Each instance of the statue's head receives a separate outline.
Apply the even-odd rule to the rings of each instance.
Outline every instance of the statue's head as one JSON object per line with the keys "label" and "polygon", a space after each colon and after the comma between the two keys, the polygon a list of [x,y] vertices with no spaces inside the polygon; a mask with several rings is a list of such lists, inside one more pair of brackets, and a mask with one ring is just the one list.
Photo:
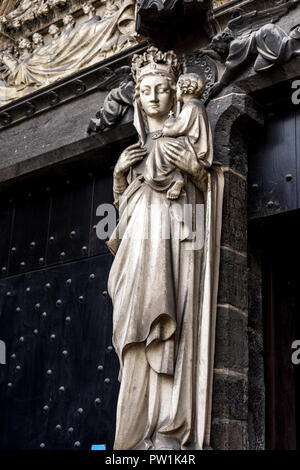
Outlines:
{"label": "statue's head", "polygon": [[42,35],[39,33],[34,33],[32,37],[32,41],[35,46],[39,46],[44,44],[44,40]]}
{"label": "statue's head", "polygon": [[210,46],[214,50],[222,56],[226,56],[227,55],[229,51],[229,47],[231,42],[234,38],[234,36],[231,30],[227,27],[225,30],[220,33],[216,34],[212,39]]}
{"label": "statue's head", "polygon": [[71,14],[70,14],[63,16],[63,23],[66,27],[66,25],[70,25],[74,26],[75,24],[75,20]]}
{"label": "statue's head", "polygon": [[95,7],[90,3],[87,2],[82,5],[82,9],[84,13],[85,15],[86,13],[86,15],[90,13],[90,12],[95,13],[96,11]]}
{"label": "statue's head", "polygon": [[18,45],[19,50],[22,51],[30,50],[31,48],[31,43],[27,38],[23,38],[19,40]]}
{"label": "statue's head", "polygon": [[52,36],[54,36],[58,34],[59,34],[60,30],[58,26],[54,24],[50,25],[50,26],[48,30],[48,33]]}
{"label": "statue's head", "polygon": [[164,75],[150,75],[150,74],[143,77],[136,88],[136,98],[139,102],[140,106],[147,116],[154,118],[160,118],[168,115],[173,108],[175,103],[175,95],[176,85],[171,78]]}
{"label": "statue's head", "polygon": [[176,82],[180,72],[180,65],[176,56],[173,51],[163,53],[154,47],[150,47],[144,54],[134,56],[132,62],[132,73],[136,83],[135,94],[135,99],[141,108],[147,116],[155,118],[167,117],[169,113],[174,107],[176,98]]}
{"label": "statue's head", "polygon": [[195,73],[185,73],[180,76],[177,83],[177,98],[179,101],[183,101],[185,97],[199,99],[203,93],[205,89],[205,83],[203,79],[199,75]]}

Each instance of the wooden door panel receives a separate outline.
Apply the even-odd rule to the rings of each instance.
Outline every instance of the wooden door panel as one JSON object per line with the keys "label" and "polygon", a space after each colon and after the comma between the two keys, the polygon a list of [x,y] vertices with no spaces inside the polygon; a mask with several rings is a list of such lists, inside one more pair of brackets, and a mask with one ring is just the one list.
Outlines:
{"label": "wooden door panel", "polygon": [[93,179],[85,172],[82,174],[70,177],[62,178],[52,186],[52,202],[50,214],[49,232],[47,258],[47,264],[53,264],[59,262],[65,262],[72,259],[79,259],[88,255],[89,235],[93,185]]}
{"label": "wooden door panel", "polygon": [[[1,238],[0,255],[2,265],[7,267],[0,279],[0,337],[7,345],[7,365],[0,368],[0,449],[59,449],[90,448],[92,444],[106,444],[108,448],[112,448],[114,438],[116,406],[119,387],[118,379],[119,362],[112,346],[112,306],[107,291],[107,280],[113,257],[108,251],[104,241],[98,241],[93,225],[97,224],[96,209],[100,203],[112,202],[112,171],[98,169],[97,173],[86,164],[83,169],[62,169],[46,177],[29,180],[11,189],[16,195],[13,205],[6,204],[9,198],[4,195],[0,213],[0,226],[4,227]],[[25,265],[21,268],[20,264],[24,259]],[[28,188],[33,188],[30,197]]]}
{"label": "wooden door panel", "polygon": [[94,197],[93,201],[92,222],[92,228],[90,241],[91,245],[91,255],[102,253],[107,253],[108,249],[106,245],[106,242],[108,238],[101,240],[97,237],[96,230],[95,231],[96,226],[102,218],[96,215],[97,213],[97,208],[102,204],[111,204],[111,210],[115,211],[113,204],[113,194],[112,189],[113,183],[112,172],[110,172],[105,175],[100,174],[96,175],[95,180]]}
{"label": "wooden door panel", "polygon": [[1,368],[1,403],[5,405],[2,410],[0,441],[1,448],[38,448],[43,442],[47,448],[72,448],[80,442],[80,447],[88,449],[94,443],[105,443],[111,447],[113,442],[116,404],[118,390],[118,361],[111,345],[112,329],[112,307],[107,292],[107,277],[113,256],[107,254],[84,260],[13,277],[0,280],[2,296],[4,291],[12,293],[2,305],[2,313],[0,321],[1,338],[7,343],[8,365]]}
{"label": "wooden door panel", "polygon": [[299,207],[297,193],[299,185],[297,178],[297,167],[300,161],[299,148],[297,151],[296,132],[296,124],[297,126],[296,112],[294,109],[285,111],[276,109],[276,114],[272,114],[267,117],[265,127],[261,133],[256,139],[252,141],[249,159],[249,214],[250,218],[257,218],[276,214],[293,210]]}
{"label": "wooden door panel", "polygon": [[15,200],[15,209],[11,243],[9,257],[10,255],[9,273],[14,274],[38,268],[45,264],[45,259],[47,238],[50,201],[50,197],[43,187],[38,187],[31,185],[24,185],[17,193]]}
{"label": "wooden door panel", "polygon": [[9,202],[7,197],[2,200],[0,198],[0,278],[7,275],[8,270],[8,266],[10,243],[11,229],[13,214],[13,204]]}

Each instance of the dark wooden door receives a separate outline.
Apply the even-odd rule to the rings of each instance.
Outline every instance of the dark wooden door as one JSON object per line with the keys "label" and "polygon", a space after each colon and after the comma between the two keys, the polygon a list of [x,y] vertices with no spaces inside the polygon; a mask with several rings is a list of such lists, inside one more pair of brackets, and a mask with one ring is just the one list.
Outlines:
{"label": "dark wooden door", "polygon": [[300,448],[300,365],[292,364],[292,345],[295,340],[300,340],[300,249],[299,245],[300,235],[300,106],[294,106],[291,100],[291,82],[287,82],[277,87],[272,87],[268,90],[258,92],[255,97],[265,108],[265,125],[250,142],[249,155],[249,173],[248,184],[250,231],[251,243],[257,247],[261,254],[262,267],[264,320],[264,351],[266,402],[266,448],[290,450]]}
{"label": "dark wooden door", "polygon": [[253,219],[270,216],[277,214],[295,210],[300,207],[300,126],[300,111],[299,107],[293,106],[274,106],[267,109],[265,120],[265,126],[255,136],[250,145],[249,166],[249,218]]}
{"label": "dark wooden door", "polygon": [[293,352],[292,345],[295,340],[300,340],[300,276],[299,272],[300,260],[300,250],[299,246],[300,232],[300,210],[292,213],[271,217],[263,225],[261,236],[256,242],[262,245],[263,275],[264,325],[264,348],[266,399],[266,449],[287,450],[295,450],[300,448],[300,364],[293,364],[292,359]]}
{"label": "dark wooden door", "polygon": [[103,240],[97,240],[95,226],[98,221],[96,210],[101,203],[112,203],[112,169],[108,166],[86,163],[75,165],[17,183],[0,194],[0,339],[5,341],[7,349],[7,365],[0,367],[0,449],[90,449],[92,444],[105,444],[111,449],[114,439],[116,406],[118,391],[118,360],[112,346],[112,306],[107,291],[107,280],[112,258]]}

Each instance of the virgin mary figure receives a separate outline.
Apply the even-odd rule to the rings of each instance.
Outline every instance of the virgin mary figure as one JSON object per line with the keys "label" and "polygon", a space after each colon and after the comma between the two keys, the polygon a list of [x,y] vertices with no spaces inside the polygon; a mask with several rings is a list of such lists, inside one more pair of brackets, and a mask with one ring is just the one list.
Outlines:
{"label": "virgin mary figure", "polygon": [[[220,167],[213,164],[213,149],[211,131],[205,107],[200,108],[198,118],[201,134],[201,145],[196,150],[179,140],[161,137],[160,132],[171,111],[176,112],[176,83],[180,70],[176,55],[172,52],[163,53],[152,47],[143,54],[134,57],[132,69],[136,84],[135,95],[135,124],[139,137],[138,143],[128,147],[121,155],[114,169],[114,197],[120,212],[120,222],[107,244],[115,256],[109,276],[108,289],[113,302],[113,343],[120,362],[120,382],[114,450],[201,449],[210,442],[210,431],[215,328],[223,190],[223,174]],[[184,193],[175,201],[166,198],[167,191],[154,189],[143,175],[154,141],[165,153],[166,158],[180,170],[185,180]]]}

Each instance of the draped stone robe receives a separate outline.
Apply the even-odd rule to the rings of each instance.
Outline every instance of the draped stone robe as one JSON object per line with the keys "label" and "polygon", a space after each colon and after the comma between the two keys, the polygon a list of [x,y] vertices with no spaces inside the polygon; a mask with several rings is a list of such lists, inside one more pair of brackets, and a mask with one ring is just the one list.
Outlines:
{"label": "draped stone robe", "polygon": [[[202,449],[204,444],[209,444],[216,305],[217,295],[223,183],[223,174],[219,167],[213,165],[212,138],[206,113],[203,107],[201,160],[210,169],[206,170],[199,164],[199,173],[195,176],[185,175],[185,194],[176,201],[167,200],[165,192],[155,191],[143,178],[143,165],[138,165],[131,170],[130,183],[120,201],[120,221],[108,244],[115,257],[109,277],[108,289],[114,305],[113,328],[113,343],[120,360],[120,389],[117,413],[117,424],[114,448],[118,450],[133,449]],[[151,134],[146,135],[140,112],[135,108],[135,123],[142,141],[150,154],[153,143]],[[191,207],[189,217],[184,217],[185,207]],[[195,153],[194,157],[199,163],[200,157]],[[197,241],[191,232],[197,232]]]}

